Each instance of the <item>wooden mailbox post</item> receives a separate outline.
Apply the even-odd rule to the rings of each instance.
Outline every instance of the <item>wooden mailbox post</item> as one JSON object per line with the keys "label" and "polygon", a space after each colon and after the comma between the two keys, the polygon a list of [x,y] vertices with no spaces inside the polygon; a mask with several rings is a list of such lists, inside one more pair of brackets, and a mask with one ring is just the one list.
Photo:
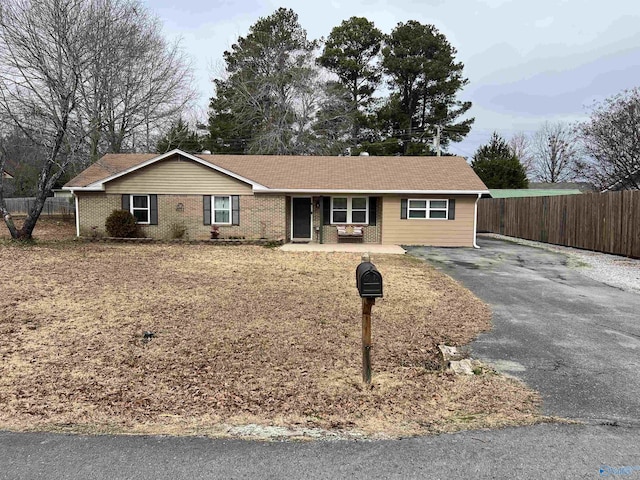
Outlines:
{"label": "wooden mailbox post", "polygon": [[359,293],[362,299],[362,369],[363,381],[369,385],[371,382],[371,350],[372,346],[371,333],[371,313],[372,307],[375,303],[375,299],[383,296],[382,276],[371,261],[368,254],[362,255],[362,261],[358,266],[356,270],[356,282]]}

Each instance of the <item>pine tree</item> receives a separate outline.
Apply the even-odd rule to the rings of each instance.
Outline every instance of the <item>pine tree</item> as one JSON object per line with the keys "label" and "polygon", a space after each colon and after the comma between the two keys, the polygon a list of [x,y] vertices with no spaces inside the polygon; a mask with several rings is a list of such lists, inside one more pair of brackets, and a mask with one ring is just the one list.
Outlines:
{"label": "pine tree", "polygon": [[197,153],[203,150],[201,141],[196,132],[191,130],[187,124],[180,117],[177,122],[172,123],[168,132],[158,141],[156,149],[158,153],[165,153],[174,149],[178,149],[190,153]]}
{"label": "pine tree", "polygon": [[214,151],[241,150],[245,153],[276,154],[308,154],[317,153],[320,146],[312,128],[319,112],[325,85],[320,78],[313,54],[319,43],[307,39],[307,33],[299,24],[297,14],[290,9],[279,8],[274,14],[260,19],[251,27],[248,35],[240,38],[224,56],[228,78],[215,80],[216,96],[211,102],[209,126],[210,134],[210,145]]}
{"label": "pine tree", "polygon": [[528,187],[528,182],[525,169],[513,152],[506,141],[496,132],[494,132],[488,144],[480,146],[475,153],[474,158],[471,165],[473,169],[489,189],[519,189]]}
{"label": "pine tree", "polygon": [[404,153],[408,152],[411,143],[421,142],[435,134],[435,126],[443,128],[440,143],[445,148],[450,141],[459,142],[469,132],[474,119],[456,120],[470,109],[471,103],[457,100],[456,95],[469,81],[462,76],[463,64],[455,61],[456,50],[433,25],[424,25],[416,21],[409,21],[405,23],[399,23],[386,40],[386,46],[382,49],[384,73],[388,76],[392,94],[384,107],[387,110],[395,109],[395,115],[385,115],[394,121],[383,125],[383,129],[393,131],[392,135],[403,141]]}
{"label": "pine tree", "polygon": [[367,127],[367,109],[371,106],[374,93],[381,80],[381,68],[378,58],[384,35],[373,23],[362,17],[352,17],[332,29],[326,41],[322,55],[318,59],[318,63],[336,74],[341,82],[350,94],[351,109],[356,115],[352,133],[352,144],[357,143],[360,131],[363,127]]}

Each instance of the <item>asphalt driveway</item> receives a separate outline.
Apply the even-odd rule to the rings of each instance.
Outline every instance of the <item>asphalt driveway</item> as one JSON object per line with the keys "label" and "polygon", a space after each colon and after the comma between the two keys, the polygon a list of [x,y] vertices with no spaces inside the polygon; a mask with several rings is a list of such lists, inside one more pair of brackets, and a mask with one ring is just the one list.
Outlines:
{"label": "asphalt driveway", "polygon": [[500,371],[517,377],[542,394],[544,413],[594,424],[640,426],[640,295],[613,287],[587,277],[580,270],[588,267],[563,254],[486,237],[479,240],[480,249],[409,247],[407,253],[426,260],[456,279],[493,307],[493,331],[481,335],[472,345],[472,356],[492,364]]}

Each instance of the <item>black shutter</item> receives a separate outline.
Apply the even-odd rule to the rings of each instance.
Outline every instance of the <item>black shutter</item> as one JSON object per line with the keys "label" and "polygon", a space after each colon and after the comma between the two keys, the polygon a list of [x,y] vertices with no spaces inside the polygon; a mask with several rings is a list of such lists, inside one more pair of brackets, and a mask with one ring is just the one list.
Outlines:
{"label": "black shutter", "polygon": [[401,219],[407,219],[408,201],[407,199],[401,199]]}
{"label": "black shutter", "polygon": [[212,223],[211,210],[211,196],[209,195],[204,195],[203,198],[203,224],[206,225],[211,225]]}
{"label": "black shutter", "polygon": [[330,225],[331,223],[331,197],[325,197],[322,197],[323,221],[323,225]]}
{"label": "black shutter", "polygon": [[448,220],[455,220],[455,199],[449,199],[448,204]]}
{"label": "black shutter", "polygon": [[377,218],[377,204],[378,198],[376,197],[369,197],[369,225],[371,226],[375,226],[376,224]]}
{"label": "black shutter", "polygon": [[158,225],[158,210],[157,195],[149,195],[150,203],[150,224],[153,225]]}
{"label": "black shutter", "polygon": [[239,208],[239,196],[235,195],[231,197],[232,215],[232,225],[238,225],[240,224],[239,213],[240,215]]}
{"label": "black shutter", "polygon": [[130,211],[130,197],[127,193],[127,195],[122,194],[122,210],[126,211]]}

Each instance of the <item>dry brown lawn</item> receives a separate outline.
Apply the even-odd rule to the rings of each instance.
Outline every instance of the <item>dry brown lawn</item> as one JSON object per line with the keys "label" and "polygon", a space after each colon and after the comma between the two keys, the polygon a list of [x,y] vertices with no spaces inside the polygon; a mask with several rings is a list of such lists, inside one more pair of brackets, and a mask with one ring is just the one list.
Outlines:
{"label": "dry brown lawn", "polygon": [[[51,217],[41,216],[36,225],[33,235],[34,239],[41,241],[45,241],[54,242],[72,240],[75,236],[75,224],[73,218],[58,216]],[[3,221],[0,220],[0,240],[6,240],[11,238],[8,230]],[[21,227],[24,219],[23,217],[17,217],[14,219],[17,227]]]}
{"label": "dry brown lawn", "polygon": [[[373,385],[366,389],[361,382],[360,301],[355,286],[356,254],[287,253],[260,247],[218,247],[206,245],[145,245],[50,243],[20,246],[0,242],[0,429],[222,435],[233,425],[254,424],[350,431],[376,436],[401,436],[530,423],[541,420],[537,395],[517,382],[487,370],[467,378],[437,371],[436,344],[465,345],[491,324],[487,306],[447,276],[412,258],[381,255],[373,259],[385,278],[385,298],[378,300],[373,310]],[[145,342],[143,332],[153,332],[153,338]]]}

